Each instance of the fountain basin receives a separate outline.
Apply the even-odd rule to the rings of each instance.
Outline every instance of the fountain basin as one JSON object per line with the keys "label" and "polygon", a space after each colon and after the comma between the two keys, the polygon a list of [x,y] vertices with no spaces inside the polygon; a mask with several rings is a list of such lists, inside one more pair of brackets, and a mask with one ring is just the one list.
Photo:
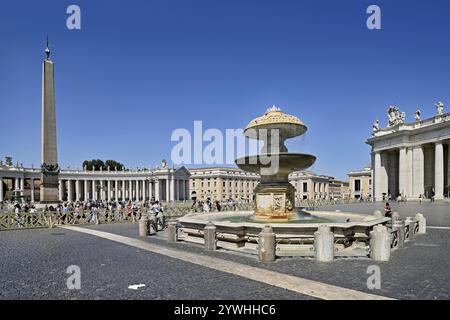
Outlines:
{"label": "fountain basin", "polygon": [[[276,235],[276,256],[297,256],[310,257],[314,256],[314,234],[322,224],[330,227],[335,237],[335,256],[366,257],[369,251],[369,233],[375,225],[387,223],[390,219],[385,217],[347,212],[319,211],[303,211],[312,215],[311,220],[301,219],[296,221],[274,222],[249,221],[248,218],[253,215],[253,211],[242,211],[240,212],[231,212],[200,214],[189,214],[179,219],[178,240],[194,243],[203,244],[204,228],[208,222],[212,222],[216,227],[217,247],[220,248],[252,254],[257,254],[258,242],[258,235],[266,225],[270,225]],[[320,221],[313,219],[326,219]]]}
{"label": "fountain basin", "polygon": [[[245,171],[252,172],[263,175],[274,175],[286,173],[288,174],[293,171],[299,171],[308,168],[314,164],[316,157],[312,155],[300,153],[291,153],[281,152],[277,154],[262,154],[242,157],[237,159],[235,162],[239,168]],[[274,159],[277,157],[278,164],[277,168],[273,168],[273,162],[266,163],[269,160]]]}

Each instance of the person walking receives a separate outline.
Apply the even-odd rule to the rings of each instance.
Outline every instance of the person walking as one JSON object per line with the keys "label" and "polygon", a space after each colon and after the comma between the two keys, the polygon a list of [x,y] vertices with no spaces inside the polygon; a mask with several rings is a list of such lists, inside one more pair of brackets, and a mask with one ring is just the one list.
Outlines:
{"label": "person walking", "polygon": [[392,216],[392,208],[391,208],[389,203],[386,203],[385,207],[384,208],[385,213],[385,217],[387,217],[391,218]]}

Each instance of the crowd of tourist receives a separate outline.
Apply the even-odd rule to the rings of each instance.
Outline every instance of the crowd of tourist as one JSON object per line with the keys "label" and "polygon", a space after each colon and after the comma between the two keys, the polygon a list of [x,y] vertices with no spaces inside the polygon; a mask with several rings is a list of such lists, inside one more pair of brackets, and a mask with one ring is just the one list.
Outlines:
{"label": "crowd of tourist", "polygon": [[196,212],[202,212],[206,213],[213,212],[221,212],[223,208],[223,206],[227,206],[230,209],[234,211],[237,208],[238,202],[232,199],[228,199],[222,202],[217,200],[213,201],[212,200],[208,198],[208,199],[203,201],[201,200],[194,200],[192,205],[191,207],[191,211]]}
{"label": "crowd of tourist", "polygon": [[[117,212],[120,214],[122,219],[129,219],[134,221],[139,220],[143,213],[154,214],[158,216],[164,215],[164,209],[158,201],[135,202],[129,201],[110,202],[106,201],[77,201],[75,202],[63,202],[55,206],[53,205],[46,205],[42,210],[46,212],[52,212],[59,218],[63,220],[65,219],[68,213],[73,213],[74,219],[84,218],[86,222],[91,222],[100,210],[105,212],[105,218],[115,217]],[[22,213],[29,213],[38,214],[38,211],[35,205],[29,202],[16,202],[7,201],[0,203],[0,211],[13,212],[17,214]]]}

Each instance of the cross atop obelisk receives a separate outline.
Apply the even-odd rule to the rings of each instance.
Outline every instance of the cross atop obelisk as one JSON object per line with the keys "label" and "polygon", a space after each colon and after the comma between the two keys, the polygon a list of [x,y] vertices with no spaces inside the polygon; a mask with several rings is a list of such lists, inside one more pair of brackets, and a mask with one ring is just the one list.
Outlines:
{"label": "cross atop obelisk", "polygon": [[40,203],[55,203],[59,202],[59,195],[58,190],[59,180],[58,182],[59,168],[57,157],[56,128],[55,99],[54,84],[54,67],[53,63],[50,59],[50,50],[47,36],[46,49],[45,47],[46,58],[43,63],[42,90],[42,132],[41,165],[42,173],[41,178]]}

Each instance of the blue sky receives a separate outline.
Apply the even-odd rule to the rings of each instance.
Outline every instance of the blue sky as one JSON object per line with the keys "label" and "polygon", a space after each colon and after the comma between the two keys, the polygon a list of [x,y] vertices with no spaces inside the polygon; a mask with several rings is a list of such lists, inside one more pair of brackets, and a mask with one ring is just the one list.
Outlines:
{"label": "blue sky", "polygon": [[[45,38],[49,34],[55,70],[59,162],[64,167],[80,167],[82,160],[96,158],[119,160],[130,167],[156,165],[163,158],[170,159],[170,151],[175,144],[169,140],[175,128],[193,129],[194,120],[203,120],[203,128],[241,128],[274,103],[288,113],[299,116],[309,128],[305,137],[293,140],[288,144],[290,151],[313,153],[318,157],[312,171],[344,178],[349,170],[358,169],[370,162],[370,149],[364,142],[370,134],[373,120],[378,117],[385,126],[388,105],[397,104],[412,121],[415,109],[420,105],[423,118],[435,114],[434,103],[439,100],[450,105],[450,18],[450,2],[446,0],[420,1],[366,1],[362,0],[320,1],[203,0],[33,1],[16,0],[0,5],[0,108],[2,135],[0,142],[0,157],[10,155],[27,165],[40,163],[41,67]],[[366,8],[372,4],[380,5],[382,14],[382,30],[366,29]],[[72,3],[81,7],[81,30],[67,30],[66,25],[66,9]]]}

